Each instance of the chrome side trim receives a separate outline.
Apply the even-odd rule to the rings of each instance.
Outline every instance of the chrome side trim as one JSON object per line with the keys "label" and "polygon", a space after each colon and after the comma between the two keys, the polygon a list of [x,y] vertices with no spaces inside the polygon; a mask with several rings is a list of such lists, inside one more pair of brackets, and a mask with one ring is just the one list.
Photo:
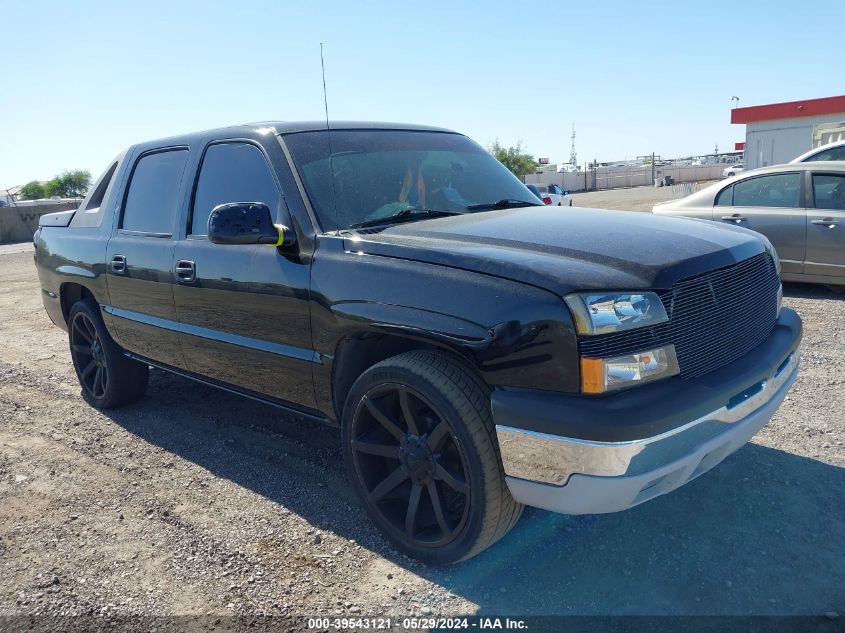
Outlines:
{"label": "chrome side trim", "polygon": [[683,457],[696,447],[721,433],[763,406],[794,381],[801,360],[797,349],[775,371],[772,376],[735,395],[729,402],[739,399],[738,404],[724,406],[674,429],[652,437],[622,442],[600,442],[534,432],[502,425],[496,427],[505,473],[511,477],[561,486],[565,485],[573,473],[607,477],[636,475]]}
{"label": "chrome side trim", "polygon": [[316,351],[242,336],[199,326],[182,323],[158,317],[103,304],[101,308],[109,315],[179,333],[228,344],[313,363],[321,363],[320,358]]}

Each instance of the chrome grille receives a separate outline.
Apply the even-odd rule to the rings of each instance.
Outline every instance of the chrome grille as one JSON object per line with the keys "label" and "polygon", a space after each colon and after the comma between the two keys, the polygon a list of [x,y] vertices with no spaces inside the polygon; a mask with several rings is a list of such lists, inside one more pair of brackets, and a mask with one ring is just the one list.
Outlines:
{"label": "chrome grille", "polygon": [[613,357],[671,343],[675,345],[680,368],[680,377],[686,379],[699,376],[724,366],[749,352],[764,341],[773,329],[777,316],[777,295],[780,282],[771,257],[766,252],[738,263],[678,282],[671,290],[659,294],[669,316],[670,322],[651,327],[612,334],[581,338],[580,342],[581,354],[590,357]]}

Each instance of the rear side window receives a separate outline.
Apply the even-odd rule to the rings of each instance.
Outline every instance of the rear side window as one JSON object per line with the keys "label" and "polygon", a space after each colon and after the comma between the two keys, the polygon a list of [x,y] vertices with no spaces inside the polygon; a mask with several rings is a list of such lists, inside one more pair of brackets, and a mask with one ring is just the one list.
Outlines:
{"label": "rear side window", "polygon": [[733,184],[720,192],[717,196],[715,202],[715,206],[732,206],[733,202]]}
{"label": "rear side window", "polygon": [[101,223],[103,214],[102,206],[106,195],[110,188],[119,162],[114,162],[103,173],[97,181],[93,190],[84,202],[84,206],[78,210],[71,221],[70,226],[77,227],[99,227]]}
{"label": "rear side window", "polygon": [[845,146],[838,147],[832,148],[820,152],[805,159],[804,162],[825,161],[845,161]]}
{"label": "rear side window", "polygon": [[175,215],[178,209],[180,185],[188,156],[188,149],[175,149],[143,155],[137,162],[133,171],[125,201],[121,229],[149,233],[163,236],[171,234]]}
{"label": "rear side window", "polygon": [[826,175],[814,174],[812,179],[815,207],[819,209],[845,210],[845,176],[833,175]]}
{"label": "rear side window", "polygon": [[733,206],[788,208],[798,208],[800,204],[800,181],[801,175],[797,173],[790,173],[786,174],[776,174],[751,178],[733,184]]}
{"label": "rear side window", "polygon": [[263,152],[257,146],[247,143],[217,143],[209,146],[203,159],[195,194],[189,234],[197,236],[207,234],[208,218],[213,208],[221,204],[236,202],[261,202],[269,207],[274,218],[280,204],[280,193]]}

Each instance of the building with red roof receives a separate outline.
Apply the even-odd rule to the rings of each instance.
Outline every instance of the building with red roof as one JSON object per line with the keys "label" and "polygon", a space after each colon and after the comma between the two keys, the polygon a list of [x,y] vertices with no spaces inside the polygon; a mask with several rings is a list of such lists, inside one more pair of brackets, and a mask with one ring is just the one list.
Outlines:
{"label": "building with red roof", "polygon": [[813,99],[738,108],[731,109],[731,124],[746,124],[746,139],[744,144],[737,143],[737,148],[745,149],[745,168],[749,169],[788,162],[803,153],[818,146],[845,139],[845,95]]}

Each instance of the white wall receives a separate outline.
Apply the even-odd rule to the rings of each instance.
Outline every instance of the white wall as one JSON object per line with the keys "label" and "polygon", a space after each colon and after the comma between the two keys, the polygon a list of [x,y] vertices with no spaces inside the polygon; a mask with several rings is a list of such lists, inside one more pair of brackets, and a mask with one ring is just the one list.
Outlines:
{"label": "white wall", "polygon": [[813,125],[821,123],[845,121],[845,113],[831,115],[759,122],[747,124],[746,133],[745,165],[746,169],[787,163],[813,147]]}
{"label": "white wall", "polygon": [[572,191],[597,190],[653,185],[654,179],[670,176],[678,183],[720,179],[727,164],[698,166],[655,166],[653,177],[651,165],[632,167],[599,168],[594,172],[564,173],[547,173],[526,175],[525,182],[539,185],[558,184],[562,189]]}

